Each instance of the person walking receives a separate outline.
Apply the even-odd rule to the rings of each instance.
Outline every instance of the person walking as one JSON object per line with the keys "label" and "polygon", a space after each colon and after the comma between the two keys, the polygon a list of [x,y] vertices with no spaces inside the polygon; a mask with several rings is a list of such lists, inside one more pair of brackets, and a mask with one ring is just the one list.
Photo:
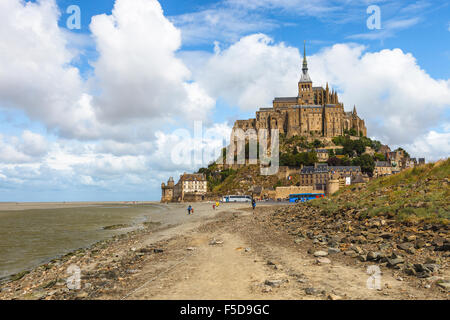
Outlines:
{"label": "person walking", "polygon": [[192,208],[190,204],[187,209],[188,213],[188,215],[190,215],[192,210]]}
{"label": "person walking", "polygon": [[253,210],[255,210],[256,204],[256,200],[254,199],[252,199],[252,206]]}

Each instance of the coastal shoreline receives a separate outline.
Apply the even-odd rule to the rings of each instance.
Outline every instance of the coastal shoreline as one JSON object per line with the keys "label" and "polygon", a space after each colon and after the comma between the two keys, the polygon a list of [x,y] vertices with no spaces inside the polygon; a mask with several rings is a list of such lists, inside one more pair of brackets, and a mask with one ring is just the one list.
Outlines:
{"label": "coastal shoreline", "polygon": [[[69,261],[71,258],[88,254],[117,242],[123,239],[139,236],[145,236],[157,232],[159,232],[179,226],[181,224],[165,223],[149,221],[144,221],[141,226],[129,227],[129,226],[117,229],[118,234],[113,235],[105,239],[99,240],[85,246],[70,250],[66,253],[60,254],[47,258],[45,262],[40,263],[32,268],[28,268],[16,273],[0,278],[0,301],[1,299],[1,293],[4,287],[16,282],[20,282],[26,276],[32,274],[37,274],[55,266],[57,267]],[[85,202],[75,203],[20,203],[20,210],[52,209],[80,207],[81,209],[87,205],[95,206],[114,205],[159,205],[170,211],[176,211],[168,214],[177,214],[184,213],[184,204],[174,203],[169,205],[158,202],[144,202],[134,203],[112,202]],[[196,203],[197,206],[201,206],[203,210],[198,210],[197,213],[205,211],[209,211],[210,202]],[[3,211],[11,211],[4,203],[0,203],[0,213]],[[219,210],[205,220],[214,219],[214,216],[220,212]],[[115,226],[107,226],[106,228]]]}
{"label": "coastal shoreline", "polygon": [[[151,226],[144,230],[137,230],[99,242],[88,249],[76,251],[49,264],[38,267],[21,279],[1,286],[0,299],[67,300],[121,300],[126,299],[159,300],[264,299],[324,300],[349,299],[395,299],[449,299],[439,279],[448,279],[448,267],[443,253],[426,250],[407,259],[424,259],[430,257],[438,261],[440,268],[432,277],[424,279],[408,275],[401,270],[380,265],[382,272],[382,287],[378,290],[371,290],[365,285],[369,276],[366,269],[372,262],[363,262],[353,255],[348,255],[347,251],[338,253],[327,253],[327,257],[317,257],[318,252],[327,247],[314,237],[299,236],[299,227],[311,230],[320,229],[323,223],[328,224],[319,213],[301,204],[293,206],[282,204],[268,206],[258,205],[255,211],[244,205],[221,205],[219,210],[212,210],[209,204],[196,205],[196,214],[189,216],[184,212],[184,205],[176,205],[175,209],[188,220],[181,223],[163,226]],[[81,269],[80,289],[74,290],[67,288],[68,268],[75,265]],[[305,216],[311,219],[312,227],[293,217],[304,211]],[[349,246],[356,250],[374,245],[369,243]]]}

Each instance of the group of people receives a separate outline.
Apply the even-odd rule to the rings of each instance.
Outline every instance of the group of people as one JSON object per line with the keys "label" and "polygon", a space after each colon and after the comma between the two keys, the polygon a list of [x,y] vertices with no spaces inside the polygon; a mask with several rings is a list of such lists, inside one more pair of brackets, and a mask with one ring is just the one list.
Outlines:
{"label": "group of people", "polygon": [[[190,215],[194,213],[194,209],[190,204],[187,209],[188,213],[188,215]],[[217,207],[219,207],[220,203],[217,201],[212,205],[214,211]],[[256,200],[254,199],[252,199],[252,209],[255,210],[256,206]]]}

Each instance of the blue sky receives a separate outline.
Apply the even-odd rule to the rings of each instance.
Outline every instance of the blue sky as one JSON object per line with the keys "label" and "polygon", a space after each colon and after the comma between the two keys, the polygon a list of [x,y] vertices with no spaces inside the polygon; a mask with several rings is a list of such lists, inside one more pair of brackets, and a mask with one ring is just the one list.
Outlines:
{"label": "blue sky", "polygon": [[[171,152],[178,146],[215,145],[220,139],[197,141],[193,136],[194,121],[202,121],[204,128],[226,136],[236,119],[251,118],[259,107],[269,106],[273,97],[295,95],[300,69],[303,41],[307,40],[307,52],[311,77],[315,86],[328,84],[337,90],[348,111],[356,104],[358,112],[366,121],[369,135],[393,147],[404,146],[413,156],[436,160],[450,154],[450,5],[447,1],[285,0],[160,1],[152,0],[48,0],[34,1],[4,0],[0,6],[0,113],[0,201],[158,200],[160,181],[200,167],[195,162],[175,163]],[[81,30],[67,30],[66,23],[70,15],[66,11],[73,4],[81,9]],[[380,8],[381,30],[369,30],[367,8],[373,4]]]}

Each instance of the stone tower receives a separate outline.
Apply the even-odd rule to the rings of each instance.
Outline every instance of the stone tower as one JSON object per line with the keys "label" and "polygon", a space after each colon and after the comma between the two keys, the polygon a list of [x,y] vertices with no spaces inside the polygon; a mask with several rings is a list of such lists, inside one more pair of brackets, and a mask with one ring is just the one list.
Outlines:
{"label": "stone tower", "polygon": [[329,196],[333,194],[339,190],[339,176],[336,172],[335,174],[333,174],[327,182],[326,185],[326,192],[327,196]]}
{"label": "stone tower", "polygon": [[173,201],[174,191],[174,182],[173,177],[170,177],[167,183],[167,185],[163,182],[161,185],[161,189],[162,193],[161,202],[168,202]]}
{"label": "stone tower", "polygon": [[308,73],[308,69],[306,55],[306,42],[304,42],[304,56],[303,61],[302,72],[300,80],[298,84],[298,97],[302,100],[303,104],[308,105],[306,104],[313,105],[314,103],[314,94],[312,85],[312,81]]}

